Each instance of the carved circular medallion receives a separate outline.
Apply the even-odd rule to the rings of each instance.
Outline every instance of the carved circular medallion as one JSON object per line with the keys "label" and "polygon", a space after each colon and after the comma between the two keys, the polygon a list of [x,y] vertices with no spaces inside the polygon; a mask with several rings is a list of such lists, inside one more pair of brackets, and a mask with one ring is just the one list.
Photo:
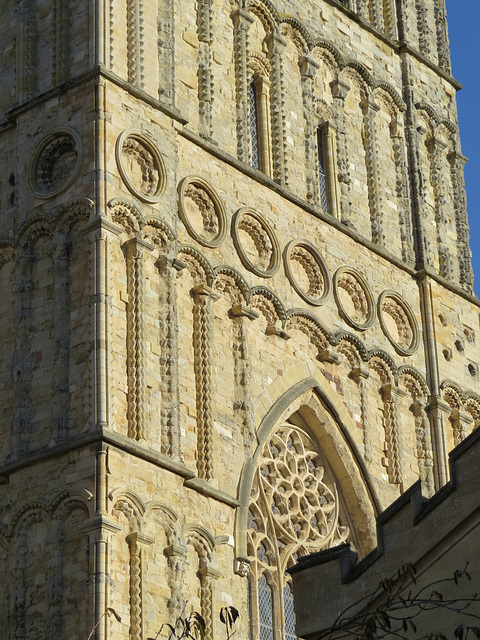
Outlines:
{"label": "carved circular medallion", "polygon": [[212,248],[219,246],[224,240],[226,232],[226,217],[224,205],[212,186],[199,176],[190,176],[183,179],[179,185],[179,215],[190,236],[204,246]]}
{"label": "carved circular medallion", "polygon": [[334,294],[337,306],[341,315],[347,323],[358,330],[365,330],[371,326],[375,319],[375,307],[373,295],[368,284],[363,276],[354,268],[344,266],[337,269],[334,278]]}
{"label": "carved circular medallion", "polygon": [[267,221],[260,213],[248,207],[243,207],[235,213],[232,222],[232,235],[237,252],[244,266],[249,270],[261,277],[270,278],[277,272],[280,264],[280,250],[277,238]]}
{"label": "carved circular medallion", "polygon": [[306,240],[294,240],[287,245],[284,252],[284,264],[286,274],[290,282],[300,297],[308,303],[312,305],[318,306],[323,304],[327,298],[330,290],[330,276],[326,265],[322,257],[317,249],[313,244]]}
{"label": "carved circular medallion", "polygon": [[418,347],[419,341],[419,330],[418,323],[412,310],[405,300],[396,292],[389,290],[385,290],[380,296],[378,302],[378,310],[381,327],[384,333],[397,352],[403,356],[408,356],[414,353]]}
{"label": "carved circular medallion", "polygon": [[126,130],[118,137],[116,145],[116,158],[118,169],[123,180],[130,192],[141,200],[148,203],[157,203],[164,192],[166,181],[166,174],[163,160],[156,146],[139,131],[133,130]]}
{"label": "carved circular medallion", "polygon": [[78,175],[81,165],[80,160],[82,147],[80,138],[76,132],[69,129],[57,130],[44,139],[35,152],[30,166],[29,181],[32,191],[39,197],[49,198],[67,189]]}

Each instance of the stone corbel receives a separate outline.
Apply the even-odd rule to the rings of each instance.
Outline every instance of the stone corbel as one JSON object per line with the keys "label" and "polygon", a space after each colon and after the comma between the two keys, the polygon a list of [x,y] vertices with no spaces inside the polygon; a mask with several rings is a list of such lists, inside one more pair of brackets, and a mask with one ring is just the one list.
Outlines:
{"label": "stone corbel", "polygon": [[234,559],[234,572],[241,577],[246,578],[250,569],[250,559],[246,558],[239,557]]}
{"label": "stone corbel", "polygon": [[278,327],[274,324],[273,323],[269,323],[267,324],[266,333],[268,335],[275,335],[285,340],[289,340],[292,336],[289,334],[284,330]]}
{"label": "stone corbel", "polygon": [[355,367],[351,369],[350,376],[353,381],[359,384],[361,380],[365,380],[369,378],[370,374],[368,370],[363,368],[359,366],[360,367]]}
{"label": "stone corbel", "polygon": [[231,310],[232,317],[245,317],[253,321],[259,317],[259,313],[253,309],[242,303],[231,306]]}
{"label": "stone corbel", "polygon": [[299,58],[299,63],[300,73],[302,77],[306,77],[312,79],[313,79],[316,73],[319,68],[319,64],[309,56],[306,55]]}
{"label": "stone corbel", "polygon": [[339,355],[335,353],[332,349],[321,349],[317,355],[317,359],[321,362],[326,362],[332,364],[337,364],[341,361]]}
{"label": "stone corbel", "polygon": [[330,83],[332,94],[333,97],[338,99],[345,100],[350,90],[350,86],[345,82],[339,78],[337,78]]}
{"label": "stone corbel", "polygon": [[220,295],[214,292],[212,288],[202,283],[193,287],[193,291],[196,304],[197,303],[208,298],[214,301],[218,300],[220,297]]}
{"label": "stone corbel", "polygon": [[198,573],[201,578],[208,578],[215,581],[222,577],[221,572],[213,565],[207,561],[202,561]]}

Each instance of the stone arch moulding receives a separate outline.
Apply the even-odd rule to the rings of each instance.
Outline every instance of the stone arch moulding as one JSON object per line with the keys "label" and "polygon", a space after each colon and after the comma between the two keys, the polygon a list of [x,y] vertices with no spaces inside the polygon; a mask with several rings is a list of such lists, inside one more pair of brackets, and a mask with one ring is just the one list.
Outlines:
{"label": "stone arch moulding", "polygon": [[381,505],[359,451],[361,433],[357,444],[355,437],[357,429],[345,406],[321,372],[308,363],[298,363],[285,371],[284,376],[273,381],[257,399],[255,410],[255,420],[257,431],[257,446],[253,455],[245,464],[238,488],[238,498],[241,503],[237,510],[235,528],[235,553],[238,566],[247,559],[247,524],[251,491],[255,473],[264,446],[274,429],[295,413],[301,416],[316,440],[335,476],[351,517],[357,536],[363,543],[359,551],[363,557],[377,545],[375,518],[381,510]]}
{"label": "stone arch moulding", "polygon": [[[329,270],[324,260],[319,251],[312,243],[307,240],[293,240],[286,247],[284,251],[284,264],[286,275],[294,289],[301,298],[308,303],[314,306],[319,306],[323,304],[329,296],[331,286]],[[297,261],[304,271],[304,275],[308,286],[307,288],[299,281],[292,266],[292,261]]]}
{"label": "stone arch moulding", "polygon": [[83,156],[83,144],[80,134],[72,128],[64,128],[53,131],[40,142],[34,151],[28,172],[28,182],[30,190],[37,198],[48,199],[65,191],[78,177],[81,169]]}
{"label": "stone arch moulding", "polygon": [[[392,290],[385,290],[380,295],[378,301],[378,314],[382,331],[400,356],[410,356],[417,350],[420,340],[420,334],[419,325],[414,313],[409,304],[399,294]],[[396,327],[398,337],[393,335],[384,316],[389,315]]]}
{"label": "stone arch moulding", "polygon": [[117,140],[115,151],[117,166],[123,181],[131,193],[144,202],[154,204],[158,202],[165,191],[166,183],[166,171],[163,159],[155,144],[139,130],[129,129],[121,133]]}
{"label": "stone arch moulding", "polygon": [[[370,287],[365,278],[357,269],[345,265],[338,268],[333,277],[333,285],[334,297],[340,314],[348,324],[358,330],[363,331],[369,328],[374,323],[376,316],[375,301]],[[340,290],[344,290],[354,311],[347,309],[342,299],[342,295]]]}
{"label": "stone arch moulding", "polygon": [[[264,216],[255,210],[248,207],[241,207],[234,215],[232,221],[232,234],[235,247],[244,267],[258,276],[265,278],[270,278],[277,272],[280,265],[280,248],[276,235]],[[243,231],[250,239],[255,248],[257,256],[253,257],[253,252],[250,256],[242,243],[240,231]]]}
{"label": "stone arch moulding", "polygon": [[[220,197],[210,183],[198,175],[191,175],[182,179],[178,186],[178,205],[179,215],[189,235],[200,244],[209,248],[215,248],[222,244],[226,234],[226,216],[225,207]],[[192,224],[192,214],[197,218],[196,225]],[[196,228],[200,221],[202,229]]]}

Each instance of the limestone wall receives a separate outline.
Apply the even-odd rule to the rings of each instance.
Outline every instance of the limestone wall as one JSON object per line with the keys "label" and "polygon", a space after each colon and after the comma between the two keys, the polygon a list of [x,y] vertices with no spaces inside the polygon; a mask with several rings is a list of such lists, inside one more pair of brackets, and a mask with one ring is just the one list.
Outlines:
{"label": "limestone wall", "polygon": [[[102,16],[61,3],[1,3],[6,35],[16,32],[16,69],[5,74],[0,133],[0,538],[2,570],[10,580],[0,587],[0,616],[8,638],[48,637],[48,621],[54,621],[56,636],[82,640],[110,606],[122,617],[102,617],[97,638],[153,638],[161,624],[194,607],[207,618],[207,640],[222,636],[218,608],[233,603],[242,612],[238,634],[259,634],[259,584],[264,576],[273,601],[274,639],[283,638],[291,595],[285,570],[300,555],[351,540],[363,556],[376,545],[374,517],[419,478],[430,495],[448,479],[447,452],[479,424],[478,369],[478,301],[473,297],[466,208],[454,94],[456,85],[438,54],[439,35],[431,29],[442,2],[403,3],[394,24],[390,2],[250,3],[244,10],[225,2],[140,3],[129,0],[98,5]],[[258,136],[258,169],[252,166],[252,140]]]}

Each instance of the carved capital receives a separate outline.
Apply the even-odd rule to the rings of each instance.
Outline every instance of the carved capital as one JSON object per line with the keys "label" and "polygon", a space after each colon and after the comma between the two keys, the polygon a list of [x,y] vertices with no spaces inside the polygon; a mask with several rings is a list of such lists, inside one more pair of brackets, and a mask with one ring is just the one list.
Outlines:
{"label": "carved capital", "polygon": [[365,115],[369,115],[374,118],[376,114],[380,110],[380,106],[375,102],[371,96],[367,96],[361,103],[361,106]]}
{"label": "carved capital", "polygon": [[330,363],[335,364],[339,363],[340,359],[340,358],[335,352],[330,349],[324,349],[319,351],[317,355],[317,359],[322,362],[326,362]]}
{"label": "carved capital", "polygon": [[255,320],[259,317],[259,313],[253,309],[252,309],[246,305],[242,304],[237,304],[232,306],[231,313],[233,317],[246,317],[251,320]]}
{"label": "carved capital", "polygon": [[464,425],[464,428],[468,429],[473,425],[474,421],[473,417],[468,413],[460,409],[459,414],[459,418],[460,422]]}
{"label": "carved capital", "polygon": [[438,412],[445,417],[449,416],[452,410],[449,404],[437,397],[432,396],[428,398],[428,403],[425,408],[429,415],[435,412]]}
{"label": "carved capital", "polygon": [[276,54],[281,53],[287,44],[286,40],[276,32],[272,32],[265,38],[268,51],[271,54]]}
{"label": "carved capital", "polygon": [[429,153],[433,154],[436,152],[440,152],[446,149],[448,145],[444,141],[433,135],[426,140],[426,145]]}
{"label": "carved capital", "polygon": [[129,256],[139,255],[142,249],[149,252],[153,251],[154,247],[153,245],[137,237],[135,237],[126,241],[123,245],[126,249]]}
{"label": "carved capital", "polygon": [[333,97],[345,100],[348,93],[350,89],[349,85],[340,79],[336,79],[330,83],[332,94]]}
{"label": "carved capital", "polygon": [[196,302],[200,302],[202,299],[205,300],[209,298],[214,301],[218,300],[220,297],[220,295],[214,292],[212,288],[204,284],[200,284],[193,287],[193,291]]}
{"label": "carved capital", "polygon": [[250,27],[254,20],[250,13],[244,9],[239,9],[231,14],[233,19],[234,27],[237,29],[241,29],[247,31]]}
{"label": "carved capital", "polygon": [[215,580],[219,579],[222,575],[221,572],[212,565],[208,563],[204,563],[199,569],[198,573],[201,577],[208,578]]}
{"label": "carved capital", "polygon": [[186,547],[178,543],[175,543],[167,547],[166,547],[164,551],[169,558],[177,557],[178,558],[186,559],[187,555],[187,551]]}
{"label": "carved capital", "polygon": [[350,376],[357,384],[362,380],[368,379],[370,375],[369,371],[360,367],[354,367],[351,371]]}
{"label": "carved capital", "polygon": [[291,337],[287,332],[273,324],[274,323],[268,323],[266,330],[266,334],[270,336],[271,335],[275,335],[285,340],[289,340]]}
{"label": "carved capital", "polygon": [[307,56],[301,56],[299,60],[299,65],[301,76],[308,78],[313,78],[316,72],[319,68],[319,64],[314,61],[311,57]]}
{"label": "carved capital", "polygon": [[154,539],[142,533],[137,531],[131,533],[126,536],[128,543],[132,549],[139,545],[144,545],[144,546],[153,544]]}

